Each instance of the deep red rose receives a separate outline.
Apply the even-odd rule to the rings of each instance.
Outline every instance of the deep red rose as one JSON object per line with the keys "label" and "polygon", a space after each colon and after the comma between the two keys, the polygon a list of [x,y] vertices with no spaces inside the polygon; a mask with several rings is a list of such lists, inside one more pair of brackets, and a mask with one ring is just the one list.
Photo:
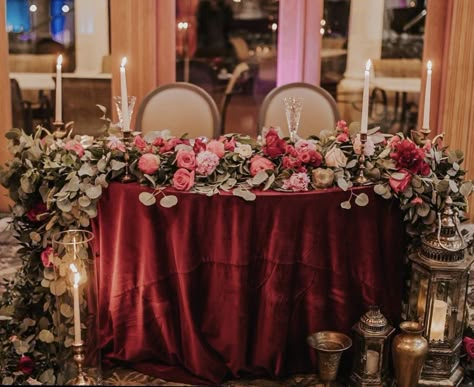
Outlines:
{"label": "deep red rose", "polygon": [[267,133],[265,137],[265,145],[263,149],[264,154],[272,158],[280,156],[284,154],[286,146],[286,142],[280,138],[276,130],[272,128]]}
{"label": "deep red rose", "polygon": [[407,188],[411,181],[412,176],[409,172],[405,170],[401,170],[401,171],[396,172],[403,175],[403,177],[397,178],[396,178],[392,175],[389,180],[389,183],[392,189],[397,193],[403,192]]}
{"label": "deep red rose", "polygon": [[464,337],[463,341],[464,347],[465,350],[469,358],[469,360],[474,358],[474,339],[473,339],[469,337]]}
{"label": "deep red rose", "polygon": [[416,144],[407,139],[405,139],[395,144],[394,151],[390,155],[391,158],[396,161],[397,168],[406,169],[413,173],[418,174],[422,173],[423,168],[426,173],[426,168],[424,167],[425,161],[424,162],[425,153],[423,149],[416,146]]}
{"label": "deep red rose", "polygon": [[147,146],[147,144],[143,138],[139,135],[136,135],[134,139],[134,144],[140,151],[144,151]]}
{"label": "deep red rose", "polygon": [[431,169],[428,163],[424,162],[423,162],[420,168],[420,172],[419,172],[422,176],[426,176],[430,174],[431,170]]}
{"label": "deep red rose", "polygon": [[224,148],[226,151],[230,151],[233,152],[235,148],[236,144],[236,141],[234,137],[227,139],[226,137],[222,136],[221,135],[218,141],[223,143],[224,144]]}
{"label": "deep red rose", "polygon": [[26,212],[26,217],[32,222],[37,222],[41,221],[41,215],[47,212],[47,208],[45,204],[42,202],[37,202],[33,208]]}
{"label": "deep red rose", "polygon": [[177,138],[172,138],[168,140],[165,140],[163,146],[161,146],[160,151],[160,152],[165,153],[171,151],[173,151],[176,146],[180,144],[184,144],[186,142],[181,139]]}
{"label": "deep red rose", "polygon": [[285,147],[285,152],[288,156],[297,157],[297,152],[294,146],[290,144],[286,144]]}
{"label": "deep red rose", "polygon": [[206,143],[200,139],[198,138],[196,138],[194,142],[193,149],[193,151],[197,154],[201,152],[206,150]]}
{"label": "deep red rose", "polygon": [[30,357],[23,355],[22,355],[19,360],[18,365],[18,369],[26,375],[30,375],[33,371],[34,367],[34,362]]}
{"label": "deep red rose", "polygon": [[288,169],[293,169],[298,168],[301,166],[301,162],[298,158],[290,156],[284,156],[282,160],[282,164],[283,168]]}

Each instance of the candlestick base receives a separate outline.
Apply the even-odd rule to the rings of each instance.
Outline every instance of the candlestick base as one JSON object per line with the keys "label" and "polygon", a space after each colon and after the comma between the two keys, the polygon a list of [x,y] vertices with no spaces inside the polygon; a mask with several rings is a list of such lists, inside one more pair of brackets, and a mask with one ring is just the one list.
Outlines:
{"label": "candlestick base", "polygon": [[125,170],[124,175],[121,176],[120,181],[120,182],[125,183],[129,183],[135,181],[135,177],[134,176],[130,174],[129,167],[129,162],[130,156],[128,150],[128,148],[131,142],[132,136],[132,131],[122,131],[122,140],[125,146],[126,152],[125,150],[124,156],[125,166]]}
{"label": "candlestick base", "polygon": [[84,345],[81,341],[81,343],[74,343],[72,346],[74,354],[73,358],[78,370],[78,373],[76,377],[70,380],[65,384],[69,385],[95,385],[97,384],[96,380],[85,372],[83,368],[83,364],[85,360],[85,350]]}
{"label": "candlestick base", "polygon": [[361,152],[359,158],[359,172],[358,176],[354,179],[354,182],[358,185],[363,185],[369,183],[369,180],[365,177],[364,173],[365,159],[365,144],[367,140],[367,134],[365,133],[361,133],[360,136],[361,147],[360,150]]}

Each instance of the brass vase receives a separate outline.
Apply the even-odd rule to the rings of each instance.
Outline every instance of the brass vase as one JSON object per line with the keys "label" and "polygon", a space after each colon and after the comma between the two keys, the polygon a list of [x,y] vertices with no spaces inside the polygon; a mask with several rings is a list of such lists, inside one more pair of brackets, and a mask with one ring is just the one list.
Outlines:
{"label": "brass vase", "polygon": [[428,341],[422,336],[423,328],[422,324],[414,321],[407,321],[400,324],[400,329],[403,331],[395,337],[392,344],[392,352],[394,361],[395,377],[398,387],[416,387],[423,367],[428,350]]}

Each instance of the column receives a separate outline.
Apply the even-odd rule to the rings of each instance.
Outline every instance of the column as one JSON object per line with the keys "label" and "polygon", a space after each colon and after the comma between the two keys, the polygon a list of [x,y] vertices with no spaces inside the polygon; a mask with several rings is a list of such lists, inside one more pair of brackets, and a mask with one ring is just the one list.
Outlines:
{"label": "column", "polygon": [[352,101],[362,101],[363,82],[365,66],[368,59],[379,59],[381,56],[383,29],[384,11],[384,1],[376,0],[351,0],[351,4],[349,20],[349,27],[346,70],[343,80],[339,83],[337,92],[338,96],[338,100],[345,101],[339,105],[342,118],[349,122],[354,121],[360,121],[360,116],[361,112],[355,110],[352,105]]}
{"label": "column", "polygon": [[102,63],[103,57],[109,55],[109,31],[108,0],[82,0],[75,2],[74,10],[75,16],[75,34],[76,56],[76,73],[98,73],[102,72]]}
{"label": "column", "polygon": [[277,75],[277,86],[293,82],[305,82],[318,85],[320,81],[320,54],[322,43],[322,37],[320,33],[320,23],[323,13],[323,0],[280,0],[279,7],[278,44]]}
{"label": "column", "polygon": [[[128,94],[137,97],[135,113],[140,103],[147,94],[158,86],[175,80],[175,65],[176,61],[175,50],[175,0],[122,0],[118,1],[110,1],[111,33],[112,91],[112,95],[120,95],[120,79],[119,70],[122,56],[127,56],[127,72]],[[136,114],[132,118],[132,130],[134,126],[133,120]]]}
{"label": "column", "polygon": [[[11,129],[11,104],[10,87],[8,63],[8,39],[6,29],[6,0],[0,0],[0,101],[3,101],[0,105],[0,166],[10,159],[10,154],[7,148],[7,140],[5,137],[6,132]],[[11,201],[8,197],[8,191],[0,185],[0,212],[8,212]]]}

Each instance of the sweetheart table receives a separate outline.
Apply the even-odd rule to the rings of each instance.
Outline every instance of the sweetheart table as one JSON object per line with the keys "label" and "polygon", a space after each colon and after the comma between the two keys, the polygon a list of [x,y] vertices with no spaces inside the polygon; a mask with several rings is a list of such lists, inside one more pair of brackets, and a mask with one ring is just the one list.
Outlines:
{"label": "sweetheart table", "polygon": [[148,189],[135,184],[111,183],[98,204],[98,217],[94,220],[95,250],[98,259],[99,289],[100,345],[107,361],[122,364],[163,379],[189,383],[218,383],[226,379],[253,376],[279,376],[317,371],[315,354],[305,341],[311,332],[327,329],[350,333],[352,326],[371,305],[377,304],[393,325],[400,319],[403,278],[404,226],[398,203],[384,199],[375,194],[372,187],[354,188],[369,195],[369,205],[346,210],[339,207],[351,194],[336,188],[299,193],[257,192],[256,201],[248,202],[229,193],[209,197],[187,192],[169,191],[178,197],[178,205],[166,209],[158,204],[148,207],[138,202],[139,193]]}

